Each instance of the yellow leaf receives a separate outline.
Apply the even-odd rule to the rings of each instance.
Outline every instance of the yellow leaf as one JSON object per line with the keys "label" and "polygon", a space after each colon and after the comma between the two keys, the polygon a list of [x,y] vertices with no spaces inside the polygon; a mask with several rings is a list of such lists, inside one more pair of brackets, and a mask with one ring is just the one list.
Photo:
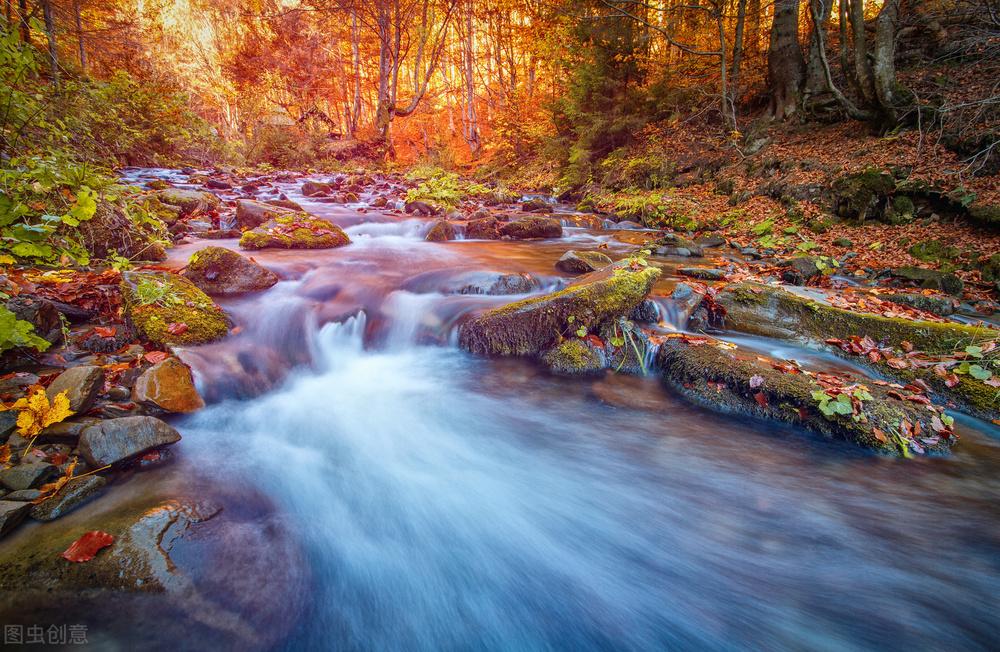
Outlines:
{"label": "yellow leaf", "polygon": [[11,408],[20,410],[17,419],[18,433],[25,437],[33,437],[46,427],[62,421],[74,413],[69,407],[69,400],[66,391],[61,392],[56,396],[51,405],[44,389],[38,388],[29,397],[17,400]]}

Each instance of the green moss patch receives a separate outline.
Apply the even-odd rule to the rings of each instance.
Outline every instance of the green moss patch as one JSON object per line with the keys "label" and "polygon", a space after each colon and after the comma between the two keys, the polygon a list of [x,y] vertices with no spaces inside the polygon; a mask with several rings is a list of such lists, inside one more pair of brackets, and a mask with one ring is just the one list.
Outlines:
{"label": "green moss patch", "polygon": [[314,218],[305,213],[296,213],[271,219],[258,227],[244,233],[239,242],[241,248],[253,250],[268,248],[297,249],[324,249],[340,247],[351,243],[350,239],[341,228],[325,220]]}
{"label": "green moss patch", "polygon": [[164,345],[188,345],[205,343],[220,339],[228,334],[230,322],[223,310],[205,293],[184,277],[164,272],[125,272],[121,284],[123,302],[126,315],[139,332],[153,343]]}

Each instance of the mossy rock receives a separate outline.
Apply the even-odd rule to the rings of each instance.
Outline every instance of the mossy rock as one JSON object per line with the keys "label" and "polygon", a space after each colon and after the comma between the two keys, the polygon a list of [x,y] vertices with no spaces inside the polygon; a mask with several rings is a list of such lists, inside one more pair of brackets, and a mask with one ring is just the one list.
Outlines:
{"label": "mossy rock", "polygon": [[463,348],[477,354],[500,356],[521,356],[536,355],[550,348],[560,341],[564,333],[573,332],[581,328],[591,332],[607,320],[629,315],[646,297],[661,272],[653,267],[634,271],[626,267],[613,267],[581,277],[576,283],[560,291],[530,298],[487,311],[463,325],[460,332],[460,343]]}
{"label": "mossy rock", "polygon": [[185,217],[193,214],[219,208],[221,201],[217,196],[210,192],[175,188],[159,191],[156,196],[162,203],[178,207],[181,211],[181,217]]}
{"label": "mossy rock", "polygon": [[155,344],[166,345],[190,345],[206,343],[220,339],[228,334],[230,322],[226,314],[209,296],[187,279],[181,276],[165,272],[125,272],[120,285],[125,313],[129,320],[144,337]]}
{"label": "mossy rock", "polygon": [[[922,405],[890,397],[887,389],[860,378],[856,381],[865,384],[872,398],[861,402],[860,411],[864,418],[857,421],[849,415],[824,415],[819,408],[819,402],[812,393],[824,390],[810,375],[785,373],[758,359],[756,354],[743,355],[709,344],[694,347],[680,339],[672,339],[665,342],[657,352],[656,362],[664,382],[674,390],[708,408],[720,412],[745,415],[798,425],[827,437],[845,440],[887,455],[904,456],[903,443],[891,434],[898,431],[898,424],[903,420],[920,425],[922,433],[934,433],[931,422],[933,414]],[[925,452],[945,453],[956,442],[953,437],[940,437],[936,443],[933,438],[918,443]],[[875,429],[881,430],[886,442],[875,433]]]}
{"label": "mossy rock", "polygon": [[101,200],[98,204],[95,214],[91,219],[80,223],[78,230],[81,242],[92,258],[106,259],[116,254],[134,261],[163,261],[167,256],[164,247],[147,227],[138,225],[116,204]]}
{"label": "mossy rock", "polygon": [[231,295],[264,290],[276,284],[279,280],[275,273],[229,249],[215,246],[210,246],[196,252],[192,255],[182,275],[209,295]]}
{"label": "mossy rock", "polygon": [[456,237],[456,230],[453,224],[445,220],[438,220],[431,226],[424,240],[431,242],[440,242],[454,240]]}
{"label": "mossy rock", "polygon": [[241,248],[253,250],[268,248],[295,249],[326,249],[339,247],[351,243],[350,239],[341,228],[325,220],[314,218],[305,213],[295,213],[274,218],[243,234],[239,243]]}
{"label": "mossy rock", "polygon": [[953,274],[914,266],[906,266],[891,269],[891,275],[896,278],[914,282],[924,289],[936,289],[958,297],[962,296],[964,285],[963,281]]}
{"label": "mossy rock", "polygon": [[612,264],[612,259],[603,253],[595,251],[581,251],[569,250],[559,258],[555,265],[556,268],[562,271],[573,274],[580,274],[592,272]]}
{"label": "mossy rock", "polygon": [[989,257],[981,259],[978,263],[978,268],[984,281],[989,282],[1000,282],[1000,253],[996,253]]}
{"label": "mossy rock", "polygon": [[892,175],[874,168],[870,168],[861,172],[842,176],[833,183],[835,213],[846,219],[861,221],[880,218],[884,210],[884,199],[895,191],[896,181]]}
{"label": "mossy rock", "polygon": [[947,262],[952,261],[960,257],[961,251],[956,247],[950,246],[939,240],[925,240],[917,243],[911,246],[908,251],[911,255],[921,261],[934,263],[939,262]]}
{"label": "mossy rock", "polygon": [[296,211],[283,207],[261,202],[249,200],[239,200],[236,205],[236,226],[242,230],[253,229],[270,220],[286,215],[304,211]]}
{"label": "mossy rock", "polygon": [[975,221],[995,229],[1000,228],[1000,205],[991,205],[978,203],[974,203],[967,208],[968,215]]}
{"label": "mossy rock", "polygon": [[916,217],[917,210],[911,198],[904,195],[897,195],[892,198],[882,217],[882,221],[891,225],[901,225],[908,224],[914,221]]}
{"label": "mossy rock", "polygon": [[531,216],[522,218],[500,225],[499,234],[515,239],[558,238],[562,236],[562,226],[559,219]]}
{"label": "mossy rock", "polygon": [[559,375],[572,376],[595,375],[604,371],[607,366],[606,357],[602,349],[590,342],[576,338],[566,339],[566,340],[542,354],[541,359],[550,372]]}

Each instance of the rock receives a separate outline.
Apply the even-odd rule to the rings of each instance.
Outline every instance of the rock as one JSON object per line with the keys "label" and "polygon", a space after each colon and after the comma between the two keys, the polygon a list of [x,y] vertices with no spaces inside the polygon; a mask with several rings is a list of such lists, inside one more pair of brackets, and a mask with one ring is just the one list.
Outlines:
{"label": "rock", "polygon": [[853,243],[850,239],[843,237],[839,237],[833,240],[833,245],[844,248],[849,248],[853,247]]}
{"label": "rock", "polygon": [[885,210],[887,196],[894,191],[896,183],[893,175],[871,168],[858,173],[850,174],[840,177],[833,183],[834,203],[834,212],[841,217],[852,220],[863,221],[870,219],[881,219]]}
{"label": "rock", "polygon": [[369,205],[373,208],[384,208],[388,205],[388,201],[387,197],[383,196],[378,196],[371,201]]}
{"label": "rock", "polygon": [[878,298],[914,308],[940,316],[948,316],[953,314],[959,309],[959,303],[955,298],[913,293],[904,294],[879,294]]}
{"label": "rock", "polygon": [[674,233],[664,233],[656,242],[655,254],[661,256],[701,257],[704,254],[702,248],[693,241],[678,234]]}
{"label": "rock", "polygon": [[169,357],[146,370],[136,381],[132,394],[133,400],[141,404],[167,412],[182,413],[193,412],[205,406],[196,388],[190,368],[175,357]]}
{"label": "rock", "polygon": [[607,361],[603,349],[590,342],[576,338],[570,338],[542,354],[541,360],[551,372],[558,375],[575,376],[600,374],[607,366]]}
{"label": "rock", "polygon": [[178,207],[180,211],[180,217],[186,217],[197,213],[219,208],[221,201],[217,196],[209,192],[174,188],[160,191],[155,195],[162,203]]}
{"label": "rock", "polygon": [[594,251],[581,251],[569,250],[555,263],[556,268],[567,273],[580,274],[592,272],[611,264],[613,262],[611,258],[602,253]]}
{"label": "rock", "polygon": [[727,244],[727,240],[720,235],[712,234],[713,235],[703,236],[696,239],[695,242],[699,247],[706,248],[715,248],[723,246]]}
{"label": "rock", "polygon": [[820,259],[813,256],[800,256],[788,260],[783,263],[785,269],[782,274],[782,280],[787,283],[794,285],[803,285],[810,280],[822,275],[822,270],[818,264]]}
{"label": "rock", "polygon": [[[121,207],[116,204],[101,200],[93,217],[89,220],[81,222],[77,229],[81,243],[92,258],[104,259],[116,254],[134,261],[161,261],[166,259],[166,251],[157,240],[158,236],[151,228],[137,224]],[[182,212],[182,208],[175,206],[167,206],[158,201],[154,196],[143,202],[144,208],[168,224],[175,222]],[[203,193],[211,197],[217,201],[214,195]]]}
{"label": "rock", "polygon": [[326,196],[332,193],[332,188],[329,184],[317,182],[309,181],[302,184],[301,193],[307,197]]}
{"label": "rock", "polygon": [[59,311],[51,301],[27,294],[23,294],[10,299],[5,303],[7,310],[11,311],[18,320],[30,322],[34,328],[33,333],[52,344],[57,344],[63,340],[62,327],[62,321]]}
{"label": "rock", "polygon": [[664,382],[677,392],[710,409],[721,412],[741,414],[799,425],[828,437],[843,439],[888,455],[903,456],[903,452],[894,439],[884,435],[881,439],[873,432],[876,428],[885,433],[898,432],[898,424],[903,420],[920,425],[924,436],[915,451],[945,452],[956,442],[954,437],[935,437],[931,422],[933,413],[920,404],[895,399],[890,396],[891,389],[879,386],[858,377],[857,382],[865,382],[872,399],[858,402],[858,408],[864,418],[857,421],[849,415],[823,415],[812,393],[822,389],[810,375],[784,373],[759,360],[756,353],[731,352],[711,342],[700,346],[693,346],[678,338],[665,341],[657,352],[656,362]]}
{"label": "rock", "polygon": [[33,519],[40,521],[52,521],[68,513],[87,502],[103,489],[108,481],[103,477],[96,474],[70,480],[54,495],[31,508],[30,515]]}
{"label": "rock", "polygon": [[16,411],[5,411],[0,413],[0,441],[3,441],[16,429],[17,415]]}
{"label": "rock", "polygon": [[224,190],[229,190],[233,187],[231,183],[227,181],[219,179],[211,178],[205,182],[204,186],[211,189]]}
{"label": "rock", "polygon": [[552,213],[553,209],[551,205],[543,199],[536,198],[526,201],[521,205],[521,209],[523,212],[544,213]]}
{"label": "rock", "polygon": [[438,220],[432,225],[425,238],[428,242],[438,242],[454,240],[456,237],[456,229],[451,223],[445,220]]}
{"label": "rock", "polygon": [[209,295],[233,295],[259,291],[269,288],[277,283],[279,279],[275,273],[229,249],[220,247],[210,246],[196,252],[192,255],[182,275]]}
{"label": "rock", "polygon": [[1000,205],[994,205],[974,202],[967,209],[968,214],[971,219],[989,227],[997,228],[1000,224]]}
{"label": "rock", "polygon": [[275,207],[288,209],[297,212],[306,212],[302,206],[296,202],[288,199],[283,195],[278,199],[265,200],[264,203]]}
{"label": "rock", "polygon": [[516,239],[555,238],[562,237],[562,226],[558,219],[540,217],[525,217],[500,225],[499,234]]}
{"label": "rock", "polygon": [[180,440],[181,436],[175,429],[161,420],[150,416],[133,416],[106,420],[84,430],[80,438],[79,450],[90,466],[97,468],[119,463],[161,446],[172,444]]}
{"label": "rock", "polygon": [[12,491],[24,490],[40,486],[53,478],[58,473],[56,467],[48,463],[23,463],[0,471],[0,484]]}
{"label": "rock", "polygon": [[[37,443],[63,443],[75,446],[84,429],[99,422],[100,419],[92,417],[82,417],[78,415],[69,420],[64,421],[48,426],[39,433]],[[127,399],[128,395],[123,398]]]}
{"label": "rock", "polygon": [[466,239],[491,240],[498,239],[498,233],[499,221],[492,217],[487,217],[482,219],[474,220],[469,221],[466,227],[465,235]]}
{"label": "rock", "polygon": [[105,379],[104,368],[97,366],[77,366],[69,369],[60,374],[49,386],[46,391],[49,400],[53,401],[58,394],[65,391],[69,400],[70,409],[75,413],[83,413],[90,409],[103,387]]}
{"label": "rock", "polygon": [[205,343],[219,339],[228,334],[229,320],[225,313],[199,288],[182,276],[165,272],[147,272],[129,271],[122,275],[121,287],[124,311],[132,325],[145,337],[154,343],[164,345],[180,345]]}
{"label": "rock", "polygon": [[723,280],[727,273],[725,270],[713,268],[686,267],[677,269],[677,273],[683,276],[702,280],[715,281]]}
{"label": "rock", "polygon": [[660,318],[660,309],[654,300],[646,299],[635,308],[629,316],[629,319],[641,323],[655,324],[659,322]]}
{"label": "rock", "polygon": [[31,503],[27,503],[18,501],[0,500],[0,537],[3,537],[19,525],[28,514],[32,507]]}
{"label": "rock", "polygon": [[14,491],[4,496],[4,500],[28,502],[34,501],[42,496],[42,492],[37,489],[24,489],[22,490]]}
{"label": "rock", "polygon": [[237,227],[244,230],[256,228],[265,222],[280,216],[301,211],[294,211],[284,207],[250,200],[238,200],[236,206],[236,223]]}
{"label": "rock", "polygon": [[964,288],[964,284],[962,280],[953,274],[938,271],[919,267],[907,266],[892,269],[890,273],[893,277],[914,282],[927,289],[936,289],[960,297]]}
{"label": "rock", "polygon": [[239,243],[241,248],[254,250],[268,248],[293,249],[325,249],[334,248],[350,244],[350,239],[341,228],[325,220],[314,218],[304,213],[279,217],[268,221],[258,227],[243,234]]}
{"label": "rock", "polygon": [[605,321],[628,314],[644,300],[661,272],[655,268],[646,268],[640,271],[634,271],[627,268],[610,268],[581,277],[576,283],[560,291],[530,298],[487,311],[465,323],[460,330],[460,346],[476,354],[503,356],[536,355],[554,346],[561,334],[583,328],[592,331]]}
{"label": "rock", "polygon": [[404,212],[411,214],[415,213],[415,214],[428,217],[434,215],[438,212],[434,207],[427,203],[422,201],[409,201],[404,206]]}

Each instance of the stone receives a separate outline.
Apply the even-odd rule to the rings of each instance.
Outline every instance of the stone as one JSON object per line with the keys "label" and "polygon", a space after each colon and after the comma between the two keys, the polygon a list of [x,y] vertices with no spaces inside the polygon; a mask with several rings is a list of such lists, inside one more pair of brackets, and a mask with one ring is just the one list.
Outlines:
{"label": "stone", "polygon": [[603,350],[591,342],[576,338],[570,338],[542,354],[541,360],[551,373],[567,376],[581,376],[598,374],[604,371],[607,366],[607,359]]}
{"label": "stone", "polygon": [[238,200],[236,206],[236,224],[239,229],[244,230],[253,229],[270,220],[283,215],[303,211],[293,211],[288,208],[252,200]]}
{"label": "stone", "polygon": [[70,409],[77,414],[85,412],[90,409],[103,388],[105,377],[103,367],[86,365],[71,368],[61,373],[46,389],[46,393],[50,402],[54,400],[57,395],[65,391],[68,399]]}
{"label": "stone", "polygon": [[696,239],[694,243],[703,248],[715,248],[723,246],[727,244],[727,240],[723,237],[712,233],[711,235],[703,236]]}
{"label": "stone", "polygon": [[180,440],[181,436],[174,428],[157,418],[148,416],[131,416],[106,420],[84,430],[80,438],[79,451],[91,467],[98,468],[119,463],[161,446],[172,444]]}
{"label": "stone", "polygon": [[325,249],[334,248],[350,244],[350,239],[340,227],[325,220],[314,218],[305,213],[294,213],[267,221],[256,228],[245,232],[240,239],[240,248],[255,250],[268,248],[291,249]]}
{"label": "stone", "polygon": [[253,261],[248,259],[234,251],[221,247],[210,246],[196,252],[191,257],[182,275],[203,291],[210,295],[233,295],[259,291],[269,288],[278,282],[278,276],[273,272]]}
{"label": "stone", "polygon": [[432,225],[425,238],[428,242],[438,242],[454,240],[456,237],[456,229],[451,223],[445,220],[438,220]]}
{"label": "stone", "polygon": [[818,264],[821,259],[811,256],[800,256],[787,260],[782,264],[785,268],[782,274],[782,280],[793,285],[802,285],[810,280],[819,276],[822,274],[822,270]]}
{"label": "stone", "polygon": [[953,314],[959,309],[959,302],[951,296],[946,297],[942,296],[926,295],[919,293],[904,293],[902,294],[881,294],[877,297],[884,300],[914,308],[940,316],[948,316]]}
{"label": "stone", "polygon": [[227,190],[232,189],[233,185],[229,182],[221,179],[210,178],[205,182],[204,186],[211,189],[222,190]]}
{"label": "stone", "polygon": [[498,238],[498,228],[499,224],[498,220],[492,217],[488,217],[469,221],[466,227],[465,234],[466,239],[475,240],[493,240]]}
{"label": "stone", "polygon": [[207,295],[190,281],[182,276],[165,272],[147,272],[129,271],[122,274],[121,290],[125,314],[137,330],[151,342],[162,345],[185,345],[206,343],[220,339],[228,334],[230,322],[224,311]]}
{"label": "stone", "polygon": [[702,248],[693,241],[678,234],[674,233],[664,233],[656,242],[655,254],[661,256],[701,257],[703,254]]}
{"label": "stone", "polygon": [[328,195],[332,192],[332,188],[329,184],[310,181],[303,183],[301,190],[303,195],[307,197],[324,196]]}
{"label": "stone", "polygon": [[713,268],[689,267],[677,268],[677,273],[683,276],[702,280],[715,281],[723,280],[727,273],[725,270]]}
{"label": "stone", "polygon": [[499,234],[516,239],[557,238],[562,237],[562,226],[559,220],[551,218],[537,217],[525,217],[500,225]]}
{"label": "stone", "polygon": [[172,188],[157,192],[155,196],[163,203],[180,208],[180,218],[189,216],[199,212],[204,212],[219,208],[221,202],[219,198],[210,192]]}
{"label": "stone", "polygon": [[965,285],[962,280],[953,274],[938,271],[919,267],[907,266],[892,269],[890,273],[893,277],[914,282],[927,289],[937,289],[955,296],[961,296]]}
{"label": "stone", "polygon": [[434,215],[438,212],[434,207],[427,203],[422,201],[409,201],[404,206],[404,212],[411,214],[415,213],[415,214],[429,217]]}
{"label": "stone", "polygon": [[543,199],[535,198],[524,202],[521,206],[521,210],[524,212],[545,213],[552,213],[553,209],[551,205]]}
{"label": "stone", "polygon": [[40,486],[54,477],[57,473],[56,467],[47,463],[23,463],[0,471],[0,484],[12,491],[28,489]]}
{"label": "stone", "polygon": [[59,311],[51,301],[31,295],[23,294],[9,299],[6,303],[7,310],[11,311],[18,320],[29,322],[34,328],[33,333],[52,344],[57,344],[62,341],[62,321]]}
{"label": "stone", "polygon": [[6,500],[28,502],[36,500],[42,496],[42,492],[37,489],[24,489],[22,490],[14,491],[3,497]]}
{"label": "stone", "polygon": [[569,273],[576,274],[580,274],[592,272],[611,264],[613,262],[611,258],[602,253],[594,251],[581,251],[569,250],[559,258],[555,265],[557,269]]}
{"label": "stone", "polygon": [[146,370],[137,380],[133,388],[132,397],[135,402],[167,412],[178,413],[186,413],[196,411],[205,406],[196,388],[190,368],[175,357],[169,357]]}
{"label": "stone", "polygon": [[0,500],[0,537],[3,537],[19,525],[31,510],[32,504],[20,501]]}
{"label": "stone", "polygon": [[107,484],[107,480],[99,475],[92,475],[69,480],[57,493],[44,501],[31,507],[30,515],[33,519],[46,522],[54,520],[68,513],[87,502],[99,492]]}

